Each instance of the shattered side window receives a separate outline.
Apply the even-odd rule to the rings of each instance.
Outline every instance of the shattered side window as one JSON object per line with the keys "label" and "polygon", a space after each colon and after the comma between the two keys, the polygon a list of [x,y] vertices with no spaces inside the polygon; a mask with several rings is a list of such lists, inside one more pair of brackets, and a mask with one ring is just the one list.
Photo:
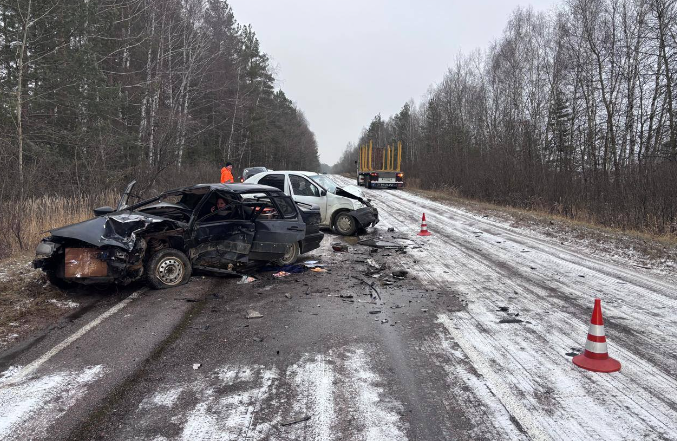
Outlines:
{"label": "shattered side window", "polygon": [[244,206],[245,214],[247,219],[266,220],[279,219],[282,217],[279,212],[278,209],[267,194],[263,193],[245,193],[241,195],[243,208]]}
{"label": "shattered side window", "polygon": [[220,222],[230,220],[242,220],[247,218],[247,214],[241,201],[232,195],[214,192],[209,197],[205,204],[201,208],[198,218],[200,223],[205,223]]}
{"label": "shattered side window", "polygon": [[262,178],[258,183],[261,185],[266,185],[271,186],[277,188],[282,191],[284,191],[284,175],[280,174],[271,174]]}
{"label": "shattered side window", "polygon": [[277,196],[279,197],[274,197],[275,201],[279,206],[283,216],[285,219],[295,218],[297,215],[296,209],[292,200],[292,199],[287,196]]}

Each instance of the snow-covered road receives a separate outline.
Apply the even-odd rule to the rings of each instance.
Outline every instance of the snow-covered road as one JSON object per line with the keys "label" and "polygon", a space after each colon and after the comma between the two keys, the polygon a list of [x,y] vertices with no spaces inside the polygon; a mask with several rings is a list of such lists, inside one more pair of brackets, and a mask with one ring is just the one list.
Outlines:
{"label": "snow-covered road", "polygon": [[[461,296],[467,303],[466,310],[439,314],[438,320],[442,329],[441,344],[432,344],[431,350],[446,350],[468,363],[455,363],[449,374],[449,386],[459,398],[473,393],[472,401],[489,409],[504,408],[532,439],[675,439],[677,435],[677,290],[671,281],[643,269],[611,263],[610,259],[592,254],[586,249],[574,250],[561,245],[557,240],[535,236],[525,229],[515,229],[503,222],[439,203],[402,191],[364,190],[380,212],[380,231],[391,227],[413,239],[414,248],[399,259],[426,284]],[[594,301],[601,297],[610,355],[623,363],[620,373],[604,374],[583,371],[572,364],[570,353],[583,351]],[[411,233],[418,231],[423,211],[432,237],[418,237]],[[500,323],[506,318],[522,320],[518,323]],[[352,180],[336,177],[344,185],[353,184]],[[478,412],[477,425],[487,416]],[[507,425],[504,435],[510,436]]]}

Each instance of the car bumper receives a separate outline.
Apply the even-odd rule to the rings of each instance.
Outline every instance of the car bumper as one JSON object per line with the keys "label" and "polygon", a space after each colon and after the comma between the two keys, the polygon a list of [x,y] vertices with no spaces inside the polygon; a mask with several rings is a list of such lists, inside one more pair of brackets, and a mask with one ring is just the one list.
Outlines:
{"label": "car bumper", "polygon": [[365,207],[348,213],[353,216],[361,227],[364,228],[375,225],[379,222],[378,211],[375,207]]}
{"label": "car bumper", "polygon": [[317,233],[306,235],[301,244],[301,253],[305,253],[311,251],[320,247],[320,244],[323,239],[324,234],[318,231]]}

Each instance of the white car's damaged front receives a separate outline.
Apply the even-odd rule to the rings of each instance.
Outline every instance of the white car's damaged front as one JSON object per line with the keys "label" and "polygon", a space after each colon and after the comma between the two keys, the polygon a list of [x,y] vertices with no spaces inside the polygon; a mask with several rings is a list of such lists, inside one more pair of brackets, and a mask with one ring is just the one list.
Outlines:
{"label": "white car's damaged front", "polygon": [[335,182],[325,175],[316,174],[307,176],[327,190],[327,216],[326,223],[330,226],[334,227],[340,234],[347,235],[351,235],[355,233],[357,229],[376,225],[379,221],[377,209],[371,205],[369,201],[358,187],[351,185],[342,187],[338,186]]}

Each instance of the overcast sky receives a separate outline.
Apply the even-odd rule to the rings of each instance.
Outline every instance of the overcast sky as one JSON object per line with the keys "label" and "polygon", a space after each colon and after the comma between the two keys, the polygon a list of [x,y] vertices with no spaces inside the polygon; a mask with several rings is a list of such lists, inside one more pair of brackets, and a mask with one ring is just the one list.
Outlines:
{"label": "overcast sky", "polygon": [[321,161],[332,165],[337,161],[349,141],[356,142],[362,130],[378,112],[385,118],[399,111],[404,103],[412,98],[418,103],[430,86],[440,81],[457,54],[485,48],[500,36],[511,13],[517,6],[531,6],[536,10],[551,10],[560,0],[357,0],[326,1],[322,0],[230,0],[236,19],[242,24],[251,24],[258,36],[263,50],[270,56],[280,86],[305,114],[317,139]]}

